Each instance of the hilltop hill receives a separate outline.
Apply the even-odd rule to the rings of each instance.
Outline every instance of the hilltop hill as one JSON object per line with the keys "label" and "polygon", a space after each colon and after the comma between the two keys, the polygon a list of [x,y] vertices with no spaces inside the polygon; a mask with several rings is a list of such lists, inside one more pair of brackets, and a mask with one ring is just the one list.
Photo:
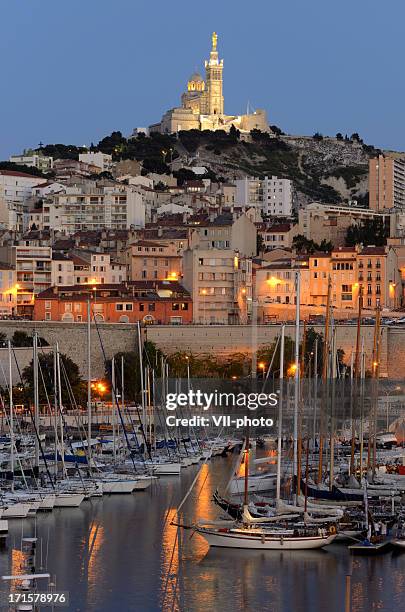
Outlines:
{"label": "hilltop hill", "polygon": [[[356,133],[349,138],[339,135],[335,138],[323,137],[318,133],[311,137],[285,135],[275,127],[272,135],[255,130],[247,137],[240,135],[236,129],[228,134],[222,131],[185,131],[170,135],[152,134],[148,137],[142,134],[135,138],[124,138],[120,132],[114,132],[100,141],[94,148],[113,155],[114,160],[135,159],[142,162],[144,172],[170,173],[173,166],[177,170],[192,165],[208,167],[210,178],[229,181],[249,175],[261,177],[274,175],[293,180],[296,188],[297,202],[300,206],[313,200],[331,203],[356,199],[364,205],[368,200],[368,158],[381,152],[372,146],[365,145]],[[84,149],[68,145],[46,145],[42,150],[45,155],[74,158]]]}

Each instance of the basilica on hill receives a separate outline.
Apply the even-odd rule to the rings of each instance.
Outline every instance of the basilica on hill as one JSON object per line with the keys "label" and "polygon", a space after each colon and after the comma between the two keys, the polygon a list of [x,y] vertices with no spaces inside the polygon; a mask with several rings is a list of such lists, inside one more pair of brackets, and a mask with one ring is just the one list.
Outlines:
{"label": "basilica on hill", "polygon": [[232,125],[242,132],[249,132],[253,129],[259,129],[263,131],[269,131],[267,119],[265,110],[259,109],[252,113],[241,115],[224,115],[223,78],[223,59],[219,59],[217,47],[218,39],[215,31],[212,36],[212,46],[209,59],[205,61],[205,81],[197,71],[190,78],[187,84],[187,90],[181,95],[181,107],[170,109],[163,116],[161,122],[150,126],[150,132],[173,133],[183,130],[222,130],[229,131]]}

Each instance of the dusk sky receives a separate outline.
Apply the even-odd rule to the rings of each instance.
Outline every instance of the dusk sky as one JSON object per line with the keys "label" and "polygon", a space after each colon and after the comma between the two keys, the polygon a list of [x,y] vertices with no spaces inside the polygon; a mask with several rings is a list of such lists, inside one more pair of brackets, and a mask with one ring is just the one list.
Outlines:
{"label": "dusk sky", "polygon": [[164,111],[179,104],[187,80],[196,67],[203,74],[203,61],[209,54],[212,30],[217,30],[220,57],[224,58],[224,82],[225,112],[231,114],[245,113],[248,102],[251,108],[266,108],[270,122],[293,134],[329,134],[358,132],[368,144],[400,150],[405,150],[405,75],[404,71],[405,41],[404,33],[405,11],[403,0],[390,0],[386,3],[369,0],[306,0],[203,1],[198,3],[181,0],[2,0],[0,8],[1,26],[0,48],[1,66],[0,160],[40,143],[89,144],[118,129],[128,136],[136,126],[146,126],[160,119]]}

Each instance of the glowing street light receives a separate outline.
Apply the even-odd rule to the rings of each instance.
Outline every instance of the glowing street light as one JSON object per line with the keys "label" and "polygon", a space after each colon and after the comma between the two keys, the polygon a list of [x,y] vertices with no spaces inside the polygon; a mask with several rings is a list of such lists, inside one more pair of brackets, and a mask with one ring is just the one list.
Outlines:
{"label": "glowing street light", "polygon": [[298,364],[294,363],[290,365],[287,371],[287,375],[290,376],[294,376],[297,370],[297,365]]}

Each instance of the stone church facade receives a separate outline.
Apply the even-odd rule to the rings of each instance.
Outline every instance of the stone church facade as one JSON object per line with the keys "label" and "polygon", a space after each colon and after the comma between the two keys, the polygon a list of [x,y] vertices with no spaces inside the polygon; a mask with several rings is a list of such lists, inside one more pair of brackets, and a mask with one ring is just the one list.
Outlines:
{"label": "stone church facade", "polygon": [[217,44],[218,38],[215,31],[212,36],[212,46],[209,59],[205,61],[205,81],[197,71],[190,78],[187,84],[187,90],[181,95],[181,107],[170,109],[163,116],[161,122],[150,126],[150,131],[155,131],[163,133],[173,133],[183,130],[197,129],[202,130],[220,130],[230,131],[231,125],[243,132],[249,132],[253,129],[259,129],[263,131],[270,131],[265,110],[259,109],[252,113],[241,115],[224,115],[223,78],[223,59],[219,59]]}

